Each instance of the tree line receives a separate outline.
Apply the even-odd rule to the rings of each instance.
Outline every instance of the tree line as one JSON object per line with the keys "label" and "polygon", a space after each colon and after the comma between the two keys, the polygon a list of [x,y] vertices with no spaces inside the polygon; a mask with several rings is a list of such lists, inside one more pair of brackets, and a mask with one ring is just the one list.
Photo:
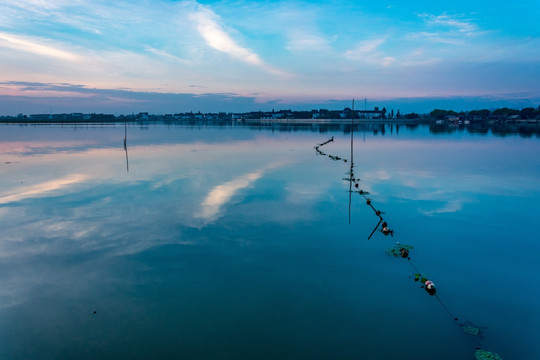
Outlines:
{"label": "tree line", "polygon": [[507,107],[500,108],[493,110],[484,109],[478,110],[473,110],[465,112],[464,111],[458,112],[451,110],[436,109],[430,112],[429,116],[430,118],[439,120],[448,117],[467,117],[487,119],[491,117],[496,118],[506,118],[514,116],[518,116],[522,119],[540,119],[540,106],[537,108],[527,107],[520,110],[507,108]]}

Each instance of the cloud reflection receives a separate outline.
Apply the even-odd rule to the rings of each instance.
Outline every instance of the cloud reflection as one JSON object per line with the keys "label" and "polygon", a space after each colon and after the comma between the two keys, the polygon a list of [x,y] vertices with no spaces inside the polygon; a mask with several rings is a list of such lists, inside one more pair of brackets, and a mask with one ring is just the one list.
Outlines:
{"label": "cloud reflection", "polygon": [[440,200],[444,202],[443,206],[433,209],[429,210],[419,209],[419,212],[427,216],[433,216],[438,214],[451,213],[457,212],[463,210],[463,204],[468,201],[457,199],[448,199],[446,200]]}
{"label": "cloud reflection", "polygon": [[228,182],[214,187],[203,200],[200,206],[200,211],[194,215],[195,218],[202,219],[206,225],[207,224],[215,220],[220,216],[220,212],[223,206],[229,202],[238,192],[251,186],[254,182],[258,180],[264,175],[266,171],[274,169],[288,164],[288,161],[270,164],[262,169],[257,170],[238,177]]}
{"label": "cloud reflection", "polygon": [[210,222],[218,218],[220,210],[237,192],[250,186],[262,176],[264,172],[262,169],[254,172],[246,174],[226,183],[217,186],[212,189],[201,204],[201,209],[199,213],[195,214],[195,218],[203,218],[206,222]]}
{"label": "cloud reflection", "polygon": [[47,193],[64,188],[77,183],[80,183],[88,179],[88,176],[81,174],[74,174],[63,178],[51,180],[27,187],[21,187],[14,190],[10,193],[5,193],[0,195],[0,204],[3,205],[23,200],[29,198],[40,196]]}

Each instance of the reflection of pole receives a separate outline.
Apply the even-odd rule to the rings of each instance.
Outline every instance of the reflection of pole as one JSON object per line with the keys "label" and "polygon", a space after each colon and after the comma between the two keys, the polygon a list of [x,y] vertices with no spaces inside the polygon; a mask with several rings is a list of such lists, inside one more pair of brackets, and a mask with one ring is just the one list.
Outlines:
{"label": "reflection of pole", "polygon": [[349,179],[350,177],[349,183],[350,181],[349,196],[349,225],[351,222],[351,213],[352,191],[352,179],[354,175],[353,170],[354,163],[353,160],[353,143],[354,121],[354,98],[352,101],[351,123],[351,147],[350,168],[350,174]]}
{"label": "reflection of pole", "polygon": [[129,172],[128,152],[127,149],[127,121],[125,121],[125,131],[124,144],[124,148],[126,156],[126,164],[127,172]]}
{"label": "reflection of pole", "polygon": [[370,239],[377,229],[383,220],[382,217],[376,226],[373,230],[369,237],[368,236],[368,240]]}

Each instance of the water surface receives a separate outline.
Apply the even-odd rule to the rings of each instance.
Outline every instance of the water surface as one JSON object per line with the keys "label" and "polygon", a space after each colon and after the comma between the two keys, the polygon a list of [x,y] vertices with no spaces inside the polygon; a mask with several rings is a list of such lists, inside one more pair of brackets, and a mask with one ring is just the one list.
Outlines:
{"label": "water surface", "polygon": [[[124,124],[103,125],[0,125],[0,278],[0,355],[1,359],[110,358],[259,359],[473,359],[475,345],[498,353],[505,359],[531,359],[540,357],[540,317],[537,219],[540,212],[540,142],[536,136],[500,135],[491,131],[430,132],[430,128],[382,125],[356,128],[354,138],[355,173],[364,189],[394,231],[394,238],[377,231],[367,240],[378,220],[361,195],[353,194],[349,221],[348,163],[317,155],[314,146],[334,137],[334,141],[324,146],[324,152],[350,159],[350,127],[183,126],[159,124],[129,125],[124,149]],[[418,268],[437,284],[440,303],[413,281],[414,271],[406,260],[389,257],[384,252],[397,242],[414,246],[410,256]],[[481,340],[465,335],[447,311],[461,320],[487,327]]]}

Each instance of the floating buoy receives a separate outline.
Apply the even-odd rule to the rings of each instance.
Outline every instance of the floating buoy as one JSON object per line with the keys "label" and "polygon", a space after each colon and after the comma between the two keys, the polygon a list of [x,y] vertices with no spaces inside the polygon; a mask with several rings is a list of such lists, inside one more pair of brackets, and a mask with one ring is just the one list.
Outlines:
{"label": "floating buoy", "polygon": [[400,252],[402,258],[407,258],[409,254],[409,252],[406,248],[402,248],[401,247]]}
{"label": "floating buoy", "polygon": [[432,281],[428,280],[423,284],[425,285],[425,289],[430,295],[434,295],[436,293],[436,289],[435,285]]}

